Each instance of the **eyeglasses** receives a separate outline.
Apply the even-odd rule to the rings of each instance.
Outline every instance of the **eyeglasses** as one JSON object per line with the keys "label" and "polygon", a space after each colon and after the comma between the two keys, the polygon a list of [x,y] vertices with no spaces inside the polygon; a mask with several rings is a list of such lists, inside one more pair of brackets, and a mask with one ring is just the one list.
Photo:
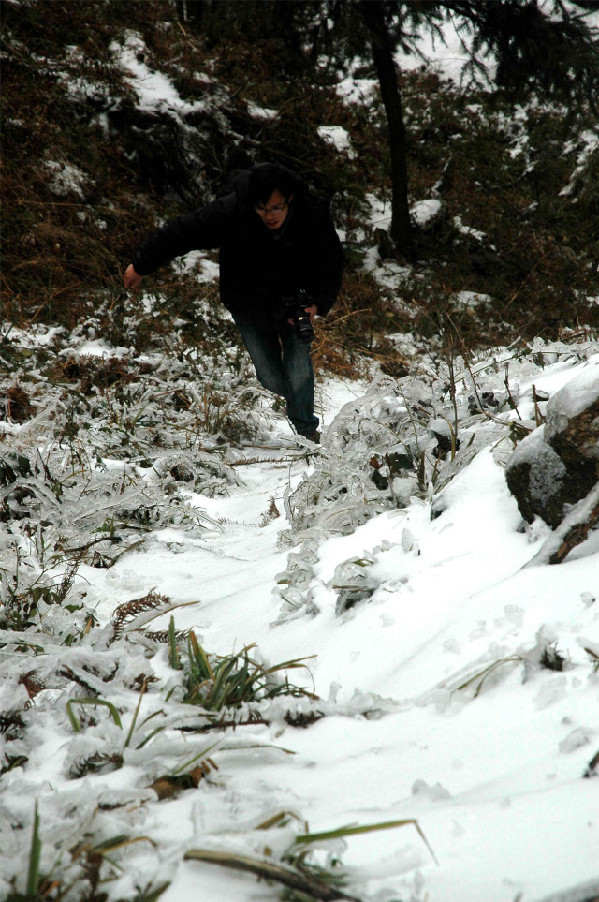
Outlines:
{"label": "eyeglasses", "polygon": [[255,209],[260,215],[274,213],[279,213],[284,212],[287,206],[287,201],[267,207],[261,204],[255,205]]}

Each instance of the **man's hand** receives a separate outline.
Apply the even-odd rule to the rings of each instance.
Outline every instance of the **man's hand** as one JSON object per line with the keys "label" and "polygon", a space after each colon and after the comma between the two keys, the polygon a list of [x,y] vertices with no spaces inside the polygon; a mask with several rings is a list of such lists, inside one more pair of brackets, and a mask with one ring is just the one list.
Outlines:
{"label": "man's hand", "polygon": [[132,264],[130,264],[125,271],[123,281],[124,286],[126,290],[130,290],[134,292],[138,290],[142,277],[135,270]]}
{"label": "man's hand", "polygon": [[318,313],[318,309],[316,304],[312,304],[311,306],[304,308],[305,312],[309,314],[311,324],[313,324],[315,317]]}
{"label": "man's hand", "polygon": [[[304,312],[308,313],[310,318],[310,322],[313,326],[315,317],[318,309],[316,304],[311,304],[313,305],[303,308]],[[290,325],[294,325],[294,318],[288,318],[287,321]]]}

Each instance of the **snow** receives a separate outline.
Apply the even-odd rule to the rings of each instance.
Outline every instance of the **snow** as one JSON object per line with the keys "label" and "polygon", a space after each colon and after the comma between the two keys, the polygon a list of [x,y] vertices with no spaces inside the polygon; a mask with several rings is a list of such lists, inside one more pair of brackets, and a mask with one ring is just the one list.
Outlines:
{"label": "snow", "polygon": [[474,308],[482,304],[490,303],[492,299],[489,295],[483,294],[476,292],[461,290],[455,297],[458,306],[466,308]]}
{"label": "snow", "polygon": [[33,325],[29,330],[22,330],[11,324],[7,333],[13,341],[17,342],[21,347],[50,346],[64,331],[64,327],[59,327],[40,325]]}
{"label": "snow", "polygon": [[[277,581],[290,551],[283,541],[285,496],[316,466],[309,457],[286,453],[289,431],[281,425],[281,449],[255,449],[235,468],[241,482],[220,496],[188,492],[189,505],[206,514],[208,529],[188,531],[174,525],[154,530],[141,547],[123,554],[109,570],[83,565],[76,576],[101,629],[121,603],[154,591],[172,599],[176,629],[192,628],[208,653],[226,655],[256,642],[258,654],[273,663],[304,657],[309,672],[291,671],[290,680],[314,691],[326,716],[303,728],[287,725],[283,706],[272,720],[200,736],[171,724],[148,745],[123,748],[123,736],[104,709],[78,734],[64,715],[68,691],[50,686],[31,698],[13,673],[0,688],[3,714],[19,708],[31,730],[26,761],[3,774],[0,823],[7,844],[0,852],[23,893],[28,837],[9,828],[21,818],[31,825],[34,802],[39,805],[43,868],[55,867],[54,833],[67,837],[73,849],[94,822],[96,839],[132,835],[115,881],[104,884],[111,899],[134,899],[137,889],[169,880],[163,901],[248,902],[278,899],[278,889],[251,876],[183,859],[183,851],[204,847],[273,856],[287,848],[296,833],[407,820],[405,826],[347,837],[318,850],[322,864],[339,854],[349,881],[347,892],[370,902],[537,902],[583,884],[588,897],[599,892],[599,779],[582,778],[598,746],[599,676],[586,649],[599,649],[599,550],[592,536],[559,566],[531,565],[549,533],[541,523],[525,531],[491,440],[441,492],[371,517],[348,535],[320,535],[309,580],[316,611],[281,620]],[[175,708],[183,716],[165,650],[152,658],[134,641],[111,652],[87,647],[61,649],[72,670],[91,683],[90,659],[124,675],[118,688],[106,679],[105,697],[119,706],[127,730],[139,698],[142,718]],[[595,391],[599,349],[585,361],[551,352],[541,376],[504,351],[496,358],[519,384],[523,416],[532,413],[532,384],[553,394],[567,383],[587,396]],[[141,109],[189,110],[168,79],[144,64],[145,45],[133,34],[113,50],[129,73]],[[151,779],[201,755],[212,757],[219,769],[192,789],[159,802],[150,788]],[[326,379],[318,385],[318,412],[326,430],[346,403],[359,402],[368,384]],[[120,747],[124,766],[74,779],[70,768],[91,751]],[[370,595],[338,614],[339,575],[362,572]],[[23,674],[45,666],[52,649],[36,657],[20,648],[2,662]],[[123,356],[127,351],[93,339],[71,344],[63,354]],[[16,335],[22,346],[51,345],[61,330],[34,328]],[[446,73],[463,58],[457,39],[447,48],[430,47]],[[375,83],[348,79],[337,88],[346,99],[368,96]],[[213,278],[215,264],[199,253],[184,262],[201,279]],[[380,264],[374,273],[382,283],[395,284],[405,271],[393,263]],[[553,647],[564,661],[561,672],[541,666],[542,653]],[[347,153],[344,131],[323,125],[322,136]],[[290,812],[288,825],[262,831],[260,824],[280,812]],[[390,216],[389,206],[372,197],[373,216],[382,227]],[[155,676],[143,699],[131,687],[143,673]],[[82,174],[61,169],[72,191],[82,191]],[[436,211],[432,200],[417,209],[420,222]],[[455,227],[481,241],[486,237],[456,220]],[[481,297],[462,291],[459,299],[473,306]],[[156,619],[152,628],[166,628],[170,614]],[[442,513],[433,519],[433,503],[441,500]],[[576,400],[568,394],[563,402],[571,412]],[[273,502],[281,517],[268,519]],[[254,109],[254,115],[269,117],[272,111]],[[0,876],[0,895],[9,886]]]}
{"label": "snow", "polygon": [[441,201],[434,199],[425,199],[414,204],[410,209],[410,213],[416,224],[421,226],[437,217],[443,206]]}
{"label": "snow", "polygon": [[278,111],[264,108],[252,103],[248,103],[248,112],[253,116],[259,119],[272,120],[277,119],[279,114]]}
{"label": "snow", "polygon": [[460,216],[455,216],[453,219],[454,225],[462,234],[473,237],[477,240],[482,242],[486,240],[487,236],[482,232],[465,225]]}
{"label": "snow", "polygon": [[391,220],[391,206],[389,202],[382,200],[374,194],[368,194],[365,199],[371,205],[371,213],[370,217],[373,225],[378,228],[385,229],[389,227]]}
{"label": "snow", "polygon": [[[586,161],[589,156],[596,151],[599,145],[599,136],[595,131],[587,130],[581,133],[579,137],[582,147],[577,156],[577,166],[573,173],[568,184],[560,191],[560,195],[568,195],[572,194],[578,178],[584,167]],[[572,146],[566,146],[564,149],[564,154],[577,149]]]}
{"label": "snow", "polygon": [[[401,710],[376,721],[326,719],[305,731],[286,731],[283,743],[297,753],[297,761],[274,760],[237,776],[228,792],[260,796],[265,812],[285,798],[318,830],[354,821],[362,823],[416,817],[435,851],[440,866],[434,865],[416,838],[390,833],[348,841],[344,863],[369,868],[368,892],[399,892],[403,869],[418,868],[430,899],[448,900],[533,898],[596,876],[597,786],[580,778],[591,749],[569,738],[574,730],[591,733],[597,712],[597,683],[575,642],[580,633],[596,633],[599,614],[581,602],[583,592],[597,589],[596,558],[532,574],[521,569],[537,548],[518,530],[519,516],[490,451],[484,453],[447,490],[449,510],[432,523],[428,508],[418,503],[406,511],[380,515],[348,537],[331,539],[320,547],[317,573],[319,616],[271,628],[267,587],[280,560],[273,547],[276,531],[235,523],[235,555],[223,553],[224,539],[206,540],[204,555],[182,553],[170,559],[138,556],[139,593],[152,583],[173,597],[186,598],[201,585],[199,609],[185,608],[176,623],[197,626],[206,647],[224,653],[252,640],[270,660],[317,654],[311,666],[316,692],[326,697],[334,683],[339,701],[348,701],[356,690],[396,698]],[[565,674],[534,673],[523,683],[521,666],[506,667],[475,701],[461,697],[455,686],[490,663],[534,647],[538,623],[550,624],[571,664]],[[339,562],[387,543],[391,546],[374,554],[379,588],[371,601],[340,620],[335,617],[331,577]],[[282,490],[280,483],[256,479],[244,520],[255,514]],[[401,551],[401,533],[407,526],[418,536],[420,553],[412,556]],[[178,820],[179,842],[193,844],[194,830]],[[177,879],[164,898],[175,899],[181,888]]]}
{"label": "snow", "polygon": [[559,393],[548,404],[548,421],[551,421],[552,432],[558,431],[568,421],[599,400],[599,362],[589,362],[576,376],[569,380]]}
{"label": "snow", "polygon": [[[255,824],[280,810],[293,810],[315,832],[347,825],[416,819],[437,860],[412,826],[346,838],[341,851],[353,894],[376,901],[403,898],[440,902],[533,900],[597,878],[599,781],[581,778],[596,747],[599,679],[583,649],[597,646],[599,623],[597,550],[557,566],[524,567],[537,553],[545,535],[522,532],[516,503],[507,490],[503,472],[489,446],[443,490],[445,512],[432,521],[430,504],[414,498],[406,509],[385,511],[347,535],[322,539],[312,581],[318,614],[276,623],[278,600],[271,590],[288,554],[277,544],[285,520],[260,521],[273,498],[280,510],[286,486],[296,483],[310,464],[300,459],[275,468],[270,461],[238,467],[243,484],[224,498],[191,497],[221,525],[197,539],[176,528],[158,531],[144,550],[126,554],[109,570],[81,569],[90,604],[103,624],[119,603],[154,590],[184,605],[174,612],[177,629],[193,627],[206,650],[224,655],[253,642],[270,663],[301,657],[309,660],[305,684],[336,706],[333,713],[304,730],[285,725],[240,728],[228,738],[257,744],[255,750],[211,751],[220,769],[213,782],[164,802],[144,801],[135,832],[151,836],[159,851],[150,855],[140,842],[127,850],[127,870],[112,890],[130,894],[134,877],[171,879],[162,898],[168,902],[191,897],[199,885],[205,901],[276,899],[276,891],[251,877],[182,859],[182,850],[206,846],[260,854],[277,836],[255,830]],[[78,756],[65,728],[51,727],[46,715],[46,728],[37,732],[38,749],[25,769],[16,767],[4,777],[4,813],[22,811],[37,797],[42,823],[74,789],[64,767]],[[372,597],[336,615],[335,572],[353,556],[367,561]],[[143,755],[128,749],[123,769],[79,781],[91,796],[143,788]],[[360,386],[327,380],[318,389],[328,422],[341,403],[360,394]],[[589,366],[558,363],[546,370],[553,387],[584,376]],[[562,673],[543,669],[538,662],[543,648],[555,646],[565,661]],[[32,704],[40,717],[62,703],[41,693]],[[174,672],[155,663],[158,694]],[[383,712],[373,718],[357,713],[368,701]],[[173,753],[181,740],[172,734]]]}
{"label": "snow", "polygon": [[[159,71],[149,69],[144,60],[148,53],[146,46],[140,36],[132,32],[128,32],[122,45],[114,41],[111,45],[111,50],[116,61],[129,73],[128,80],[138,96],[137,105],[140,110],[150,111],[157,110],[168,110],[175,114],[182,114],[204,109],[204,102],[189,103],[184,101],[168,77]],[[208,76],[201,75],[206,82],[210,80]]]}
{"label": "snow", "polygon": [[84,198],[84,190],[87,180],[87,176],[77,167],[65,162],[60,163],[56,161],[46,161],[46,168],[52,173],[48,186],[49,190],[57,196],[62,198],[66,197],[70,194],[74,194],[82,199]]}
{"label": "snow", "polygon": [[[465,66],[468,61],[472,44],[472,37],[464,29],[464,21],[457,17],[455,21],[442,26],[442,37],[431,34],[423,28],[417,37],[418,52],[399,51],[395,53],[395,60],[400,69],[411,70],[422,67],[423,62],[441,77],[462,84]],[[566,1],[565,8],[571,14],[581,16],[591,27],[599,26],[599,13],[591,9],[583,10],[575,3]],[[495,77],[496,63],[492,56],[488,54],[483,57],[483,62],[489,73],[489,84]],[[548,5],[542,0],[539,4],[541,8]],[[558,19],[562,16],[558,13]]]}
{"label": "snow", "polygon": [[354,159],[356,155],[352,147],[349,135],[346,129],[341,126],[320,126],[317,130],[322,139],[333,146],[338,152],[346,154],[349,159]]}
{"label": "snow", "polygon": [[375,94],[378,89],[378,82],[374,79],[359,78],[354,75],[347,77],[341,77],[336,87],[336,91],[346,104],[351,105],[357,103],[366,106],[372,104]]}
{"label": "snow", "polygon": [[400,68],[407,70],[419,69],[423,64],[423,59],[427,60],[427,65],[441,77],[452,80],[459,84],[461,80],[464,67],[468,60],[468,51],[462,44],[463,39],[453,27],[444,29],[444,40],[438,37],[434,37],[424,30],[419,37],[418,44],[419,53],[413,53],[400,51],[395,54],[395,59]]}

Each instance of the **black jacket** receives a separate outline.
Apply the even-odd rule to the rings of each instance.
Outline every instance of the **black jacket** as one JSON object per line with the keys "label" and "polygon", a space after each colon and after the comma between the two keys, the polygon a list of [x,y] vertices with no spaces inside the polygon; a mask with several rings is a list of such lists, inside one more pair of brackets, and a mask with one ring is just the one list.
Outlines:
{"label": "black jacket", "polygon": [[295,185],[288,215],[282,227],[274,232],[265,226],[247,198],[251,169],[238,174],[231,183],[231,192],[188,214],[182,215],[152,233],[138,250],[133,260],[134,269],[141,275],[151,273],[174,258],[196,249],[219,249],[221,300],[232,313],[238,312],[257,320],[280,316],[282,298],[294,295],[301,288],[305,289],[317,305],[319,316],[327,315],[341,287],[343,263],[343,251],[329,214],[327,204],[312,197],[305,183],[294,174]]}

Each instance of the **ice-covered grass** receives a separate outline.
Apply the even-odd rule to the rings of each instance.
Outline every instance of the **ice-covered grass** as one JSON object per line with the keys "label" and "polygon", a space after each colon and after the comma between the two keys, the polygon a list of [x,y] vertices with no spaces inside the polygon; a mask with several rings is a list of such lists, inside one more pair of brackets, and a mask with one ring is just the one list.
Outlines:
{"label": "ice-covered grass", "polygon": [[[309,580],[312,605],[281,618],[278,579],[288,563],[289,525],[284,519],[285,497],[318,471],[318,459],[289,449],[289,436],[282,434],[276,451],[271,432],[267,447],[237,450],[236,478],[220,495],[184,490],[187,505],[203,510],[205,529],[161,524],[108,569],[79,565],[73,586],[98,623],[69,646],[41,631],[2,637],[3,781],[2,799],[3,873],[23,893],[34,807],[39,806],[40,873],[82,894],[81,846],[107,848],[95,860],[111,899],[133,899],[137,890],[167,884],[162,899],[194,898],[198,891],[207,902],[278,898],[278,886],[255,882],[255,876],[184,857],[186,850],[205,849],[279,860],[300,832],[318,833],[354,825],[405,824],[318,842],[310,860],[344,876],[347,895],[365,900],[537,900],[597,879],[597,780],[583,777],[598,748],[597,713],[597,543],[592,537],[559,566],[527,567],[549,532],[540,522],[525,531],[490,439],[443,489],[374,515],[353,529],[322,534],[313,547]],[[110,642],[110,623],[117,606],[153,593],[174,605],[150,624],[153,630],[166,629],[171,615],[178,631],[192,629],[208,655],[231,656],[251,644],[262,667],[300,658],[307,665],[288,676],[311,695],[265,699],[228,714],[240,725],[214,733],[197,706],[183,704],[180,673],[168,665],[168,648],[133,638]],[[554,391],[574,378],[585,385],[599,367],[589,347],[583,356],[565,354],[535,375],[535,384]],[[320,405],[331,441],[339,441],[334,414],[348,405],[360,412],[362,386],[324,380],[319,386]],[[532,413],[530,360],[511,363],[511,378],[519,383],[521,416]],[[339,608],[340,580],[365,574],[370,590],[352,605]],[[108,706],[74,704],[69,720],[67,701],[95,696],[115,706],[120,727]],[[40,603],[49,631],[58,605]],[[158,778],[169,791],[158,801]],[[256,829],[273,817],[278,827]]]}

